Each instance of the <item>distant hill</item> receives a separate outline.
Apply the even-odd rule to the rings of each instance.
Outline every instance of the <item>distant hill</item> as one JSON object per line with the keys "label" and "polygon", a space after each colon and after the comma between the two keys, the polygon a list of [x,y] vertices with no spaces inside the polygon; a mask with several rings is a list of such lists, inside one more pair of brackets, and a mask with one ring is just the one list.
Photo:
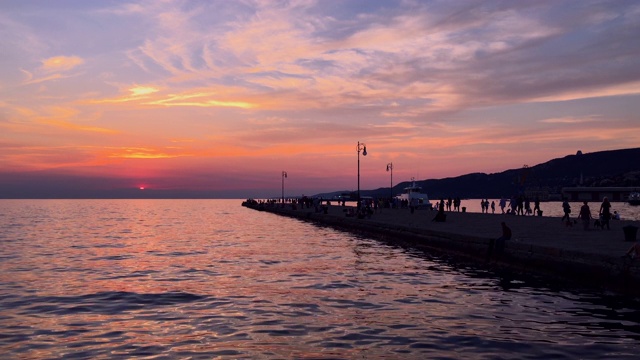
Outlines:
{"label": "distant hill", "polygon": [[[533,166],[507,170],[499,173],[488,174],[482,173],[474,173],[450,178],[415,181],[429,194],[430,199],[437,199],[442,197],[481,198],[497,198],[525,192],[538,191],[546,192],[550,194],[560,194],[562,187],[575,186],[621,186],[640,187],[640,148],[616,150],[570,155]],[[389,188],[381,188],[373,190],[361,190],[361,196],[384,197],[389,197]],[[410,182],[402,182],[393,187],[393,194],[401,193],[403,188],[409,186]],[[335,192],[315,195],[326,198],[330,198],[350,191],[339,191]]]}

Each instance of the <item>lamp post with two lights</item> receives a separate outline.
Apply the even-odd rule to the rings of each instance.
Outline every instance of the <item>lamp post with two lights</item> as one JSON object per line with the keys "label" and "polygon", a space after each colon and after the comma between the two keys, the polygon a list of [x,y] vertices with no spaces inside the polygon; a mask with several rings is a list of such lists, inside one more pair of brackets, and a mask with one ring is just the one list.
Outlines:
{"label": "lamp post with two lights", "polygon": [[363,156],[367,156],[366,146],[365,144],[358,141],[357,148],[358,159],[357,186],[357,208],[359,211],[361,206],[360,187],[360,152],[362,152]]}
{"label": "lamp post with two lights", "polygon": [[393,197],[393,163],[391,162],[392,163],[388,163],[386,169],[387,172],[390,172],[391,177],[390,184],[390,201],[392,201]]}
{"label": "lamp post with two lights", "polygon": [[282,171],[282,205],[283,207],[285,203],[284,196],[284,179],[287,178],[287,173],[286,171]]}

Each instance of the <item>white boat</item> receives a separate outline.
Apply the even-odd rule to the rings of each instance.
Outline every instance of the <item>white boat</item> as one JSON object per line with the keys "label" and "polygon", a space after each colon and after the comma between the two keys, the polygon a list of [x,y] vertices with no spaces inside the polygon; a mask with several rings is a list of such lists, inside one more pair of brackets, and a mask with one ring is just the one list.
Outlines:
{"label": "white boat", "polygon": [[630,205],[640,205],[640,192],[634,192],[630,193],[627,200]]}
{"label": "white boat", "polygon": [[416,185],[414,180],[411,186],[404,188],[402,193],[396,196],[396,199],[401,200],[399,201],[406,200],[411,204],[412,200],[417,204],[417,208],[432,209],[433,206],[429,200],[428,195],[422,192],[422,188]]}

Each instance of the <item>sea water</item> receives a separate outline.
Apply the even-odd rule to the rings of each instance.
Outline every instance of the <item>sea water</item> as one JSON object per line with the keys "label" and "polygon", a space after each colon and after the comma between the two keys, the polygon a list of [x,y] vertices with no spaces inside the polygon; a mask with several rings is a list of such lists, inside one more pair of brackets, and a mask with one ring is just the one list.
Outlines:
{"label": "sea water", "polygon": [[638,299],[576,288],[558,287],[538,279],[524,279],[460,264],[431,254],[392,246],[340,231],[241,207],[240,200],[0,200],[0,359],[212,359],[460,359],[568,359],[637,358],[640,351],[640,304]]}

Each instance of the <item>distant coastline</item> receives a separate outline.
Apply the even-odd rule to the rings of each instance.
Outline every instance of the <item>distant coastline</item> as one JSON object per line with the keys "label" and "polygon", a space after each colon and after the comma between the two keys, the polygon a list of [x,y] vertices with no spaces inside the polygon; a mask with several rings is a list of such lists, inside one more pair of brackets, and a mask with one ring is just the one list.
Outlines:
{"label": "distant coastline", "polygon": [[[537,195],[544,201],[560,201],[563,196],[563,188],[576,187],[625,187],[640,190],[640,164],[637,159],[640,159],[640,148],[634,148],[588,153],[584,154],[580,152],[533,166],[524,166],[518,169],[512,169],[493,174],[475,173],[441,179],[415,180],[416,184],[425,189],[431,199],[458,197],[470,199],[481,198],[498,198],[521,194],[529,195],[531,199]],[[389,187],[370,190],[361,190],[361,196],[369,196],[379,198],[389,197]],[[398,194],[412,182],[404,181],[394,184],[392,192]],[[334,192],[317,194],[318,197],[331,198],[338,194],[348,192],[344,190]]]}

